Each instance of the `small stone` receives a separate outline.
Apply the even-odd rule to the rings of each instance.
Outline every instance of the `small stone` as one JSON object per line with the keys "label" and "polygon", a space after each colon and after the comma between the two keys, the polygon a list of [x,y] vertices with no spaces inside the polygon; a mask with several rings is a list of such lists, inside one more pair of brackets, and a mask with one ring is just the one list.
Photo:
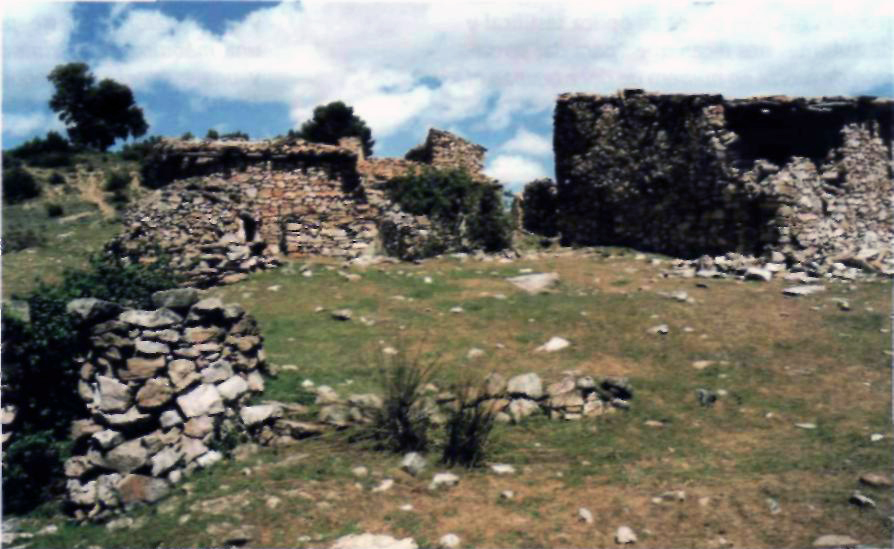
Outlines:
{"label": "small stone", "polygon": [[399,510],[407,512],[415,510],[413,505],[408,503],[409,504],[404,504],[399,507]]}
{"label": "small stone", "polygon": [[633,530],[627,526],[622,526],[617,529],[615,536],[616,543],[621,544],[632,544],[637,542],[637,537]]}
{"label": "small stone", "polygon": [[274,510],[280,505],[282,500],[276,496],[271,496],[266,500],[265,504],[268,509]]}
{"label": "small stone", "polygon": [[816,423],[804,422],[802,423],[795,423],[795,426],[802,429],[811,430],[816,429]]}
{"label": "small stone", "polygon": [[715,361],[709,360],[700,360],[692,362],[692,367],[698,370],[703,370],[715,364]]}
{"label": "small stone", "polygon": [[499,475],[511,475],[516,473],[516,469],[512,465],[508,464],[493,464],[489,467],[493,473]]}
{"label": "small stone", "polygon": [[349,309],[339,309],[331,312],[331,317],[336,320],[343,321],[350,321],[353,317],[353,312]]}
{"label": "small stone", "polygon": [[508,414],[512,422],[518,423],[523,419],[541,410],[540,407],[533,401],[523,398],[519,398],[511,401],[508,407]]}
{"label": "small stone", "polygon": [[540,352],[555,352],[566,348],[570,345],[569,341],[561,337],[553,336],[547,342],[540,346],[535,349],[535,351]]}
{"label": "small stone", "polygon": [[876,442],[880,441],[884,439],[884,435],[876,433],[870,436],[871,443],[872,442]]}
{"label": "small stone", "polygon": [[394,483],[394,479],[383,479],[378,485],[371,490],[374,493],[379,493],[384,492],[389,490],[393,487]]}
{"label": "small stone", "polygon": [[835,548],[852,548],[857,546],[859,542],[853,538],[843,535],[833,535],[824,535],[817,538],[813,543],[813,547],[818,548],[826,548],[830,549]]}
{"label": "small stone", "polygon": [[124,438],[120,432],[112,430],[103,430],[92,435],[92,438],[97,441],[101,449],[109,449],[121,444],[124,440]]}
{"label": "small stone", "polygon": [[148,460],[148,452],[139,439],[135,439],[119,445],[108,452],[105,457],[105,463],[111,468],[121,473],[128,473],[146,464]]}
{"label": "small stone", "polygon": [[363,466],[356,466],[351,469],[352,474],[356,477],[360,478],[364,478],[368,476],[369,472],[367,467]]}
{"label": "small stone", "polygon": [[874,473],[865,473],[859,477],[859,482],[867,486],[876,487],[892,487],[892,481],[891,476]]}
{"label": "small stone", "polygon": [[745,273],[745,279],[750,280],[758,280],[768,282],[772,279],[773,275],[771,271],[767,269],[763,269],[756,267],[749,267]]}
{"label": "small stone", "polygon": [[587,524],[593,524],[594,521],[593,516],[590,510],[582,507],[578,509],[578,520]]}
{"label": "small stone", "polygon": [[159,420],[162,427],[166,429],[180,424],[184,421],[183,420],[179,413],[175,410],[167,410],[161,414]]}
{"label": "small stone", "polygon": [[401,462],[400,468],[413,476],[416,476],[426,468],[426,460],[422,455],[416,452],[410,452],[404,456]]}
{"label": "small stone", "polygon": [[219,392],[215,386],[210,384],[204,384],[177,398],[177,403],[186,417],[194,417],[202,415],[217,414],[224,412],[224,406]]}
{"label": "small stone", "polygon": [[248,391],[248,385],[243,377],[235,375],[217,386],[218,390],[225,401],[229,402],[237,399]]}
{"label": "small stone", "polygon": [[453,473],[445,472],[434,474],[428,489],[435,490],[444,487],[452,487],[459,483],[459,477]]}
{"label": "small stone", "polygon": [[652,327],[647,330],[647,333],[655,335],[667,335],[669,332],[669,328],[667,324],[661,324],[656,326]]}
{"label": "small stone", "polygon": [[411,538],[397,539],[387,535],[380,535],[368,533],[358,534],[347,535],[337,539],[330,549],[417,549],[418,547],[415,541]]}
{"label": "small stone", "polygon": [[797,297],[811,295],[816,293],[825,291],[825,287],[820,285],[804,285],[798,286],[783,288],[783,294],[789,296]]}
{"label": "small stone", "polygon": [[849,503],[853,504],[860,507],[871,507],[875,509],[876,505],[875,501],[859,492],[855,491],[849,499]]}
{"label": "small stone", "polygon": [[548,273],[537,273],[514,277],[506,279],[510,283],[530,294],[539,294],[547,291],[559,281],[559,275],[553,271]]}
{"label": "small stone", "polygon": [[500,493],[500,499],[506,500],[510,500],[514,499],[515,494],[514,491],[510,490],[505,490]]}
{"label": "small stone", "polygon": [[249,427],[263,422],[270,418],[282,416],[282,408],[276,405],[270,404],[261,404],[263,405],[247,406],[243,407],[240,412],[240,416],[244,424]]}
{"label": "small stone", "polygon": [[173,393],[173,389],[167,378],[154,378],[147,381],[137,393],[136,398],[138,407],[145,409],[155,409],[163,406],[172,400]]}
{"label": "small stone", "polygon": [[458,549],[460,546],[460,539],[456,534],[449,533],[439,538],[439,547],[445,549]]}
{"label": "small stone", "polygon": [[660,428],[664,426],[665,425],[663,422],[655,420],[646,420],[644,423],[645,426],[656,428]]}
{"label": "small stone", "polygon": [[543,396],[543,388],[541,378],[535,373],[530,373],[526,374],[518,375],[510,379],[507,385],[507,392],[511,394],[525,397],[536,400]]}

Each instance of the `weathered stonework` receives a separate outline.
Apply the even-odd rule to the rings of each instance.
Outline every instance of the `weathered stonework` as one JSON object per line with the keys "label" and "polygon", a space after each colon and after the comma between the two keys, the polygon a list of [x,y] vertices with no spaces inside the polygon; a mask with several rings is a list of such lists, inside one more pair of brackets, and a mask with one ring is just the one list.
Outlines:
{"label": "weathered stonework", "polygon": [[215,447],[222,446],[227,438],[251,432],[240,417],[250,396],[263,391],[265,362],[263,342],[254,319],[236,305],[225,305],[216,299],[200,299],[197,291],[187,288],[156,293],[153,298],[159,309],[151,311],[125,310],[112,303],[89,298],[74,300],[67,308],[91,339],[86,354],[77,359],[81,362],[79,392],[89,416],[72,424],[73,456],[65,462],[66,505],[75,518],[101,520],[133,504],[154,503],[171,491],[171,487],[196,470],[210,466],[225,457]]}
{"label": "weathered stonework", "polygon": [[564,242],[571,244],[625,245],[687,258],[732,252],[769,257],[774,251],[782,254],[788,266],[822,271],[835,262],[855,262],[868,269],[894,272],[890,249],[892,242],[892,187],[890,149],[894,103],[866,98],[833,98],[811,99],[780,97],[728,100],[719,95],[660,95],[630,89],[616,95],[563,94],[556,103],[554,140],[559,207],[557,219]]}
{"label": "weathered stonework", "polygon": [[[384,184],[396,177],[427,168],[465,168],[481,184],[499,185],[482,174],[484,148],[439,130],[431,130],[424,146],[421,160],[364,158],[359,140],[346,138],[337,146],[308,143],[300,140],[248,141],[166,140],[160,144],[147,172],[160,189],[124,213],[126,231],[114,242],[113,249],[136,260],[147,261],[159,251],[166,253],[190,285],[205,286],[238,281],[251,271],[279,265],[279,257],[316,255],[350,259],[403,249],[422,250],[432,233],[429,221],[422,216],[407,216],[385,197]],[[406,242],[399,245],[387,240],[398,235]],[[381,224],[387,223],[384,239]]]}

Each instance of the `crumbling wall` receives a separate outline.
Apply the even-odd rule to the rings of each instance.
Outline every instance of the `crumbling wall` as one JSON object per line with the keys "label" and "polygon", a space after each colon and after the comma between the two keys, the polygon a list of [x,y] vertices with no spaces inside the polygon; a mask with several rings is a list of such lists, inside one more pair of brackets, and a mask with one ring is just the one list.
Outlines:
{"label": "crumbling wall", "polygon": [[81,320],[84,332],[90,336],[90,349],[81,361],[79,392],[91,417],[73,422],[73,456],[64,463],[67,480],[66,504],[75,517],[99,520],[133,504],[152,503],[166,496],[174,486],[197,469],[208,467],[224,458],[220,448],[253,425],[253,407],[246,405],[250,395],[264,390],[264,380],[259,370],[266,367],[262,339],[255,321],[237,305],[225,305],[217,299],[200,299],[196,289],[188,288],[157,292],[153,297],[156,310],[123,309],[116,304],[89,298],[74,300],[67,310]]}
{"label": "crumbling wall", "polygon": [[564,94],[556,102],[554,139],[559,203],[558,224],[566,244],[618,244],[685,257],[717,255],[732,251],[760,256],[780,251],[789,265],[806,266],[821,270],[844,255],[871,255],[881,269],[886,247],[891,243],[891,168],[889,152],[893,111],[891,102],[841,98],[810,99],[778,97],[726,100],[721,95],[663,95],[627,90],[617,95]]}
{"label": "crumbling wall", "polygon": [[406,159],[429,165],[438,169],[447,169],[462,168],[472,175],[480,174],[483,169],[486,148],[463,139],[453,133],[431,128],[424,143],[410,150],[406,155]]}

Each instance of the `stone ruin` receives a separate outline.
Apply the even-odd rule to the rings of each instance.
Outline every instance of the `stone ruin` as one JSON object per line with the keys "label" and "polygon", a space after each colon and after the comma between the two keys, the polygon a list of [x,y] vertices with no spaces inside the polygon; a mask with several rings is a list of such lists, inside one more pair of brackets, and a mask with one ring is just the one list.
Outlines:
{"label": "stone ruin", "polygon": [[346,137],[338,146],[313,143],[292,139],[257,141],[163,140],[143,173],[147,181],[160,188],[124,213],[125,230],[111,246],[116,252],[139,261],[149,261],[161,253],[167,254],[176,270],[186,275],[186,284],[204,287],[241,280],[251,271],[277,266],[281,257],[328,256],[346,260],[383,253],[412,258],[439,230],[428,218],[406,214],[386,197],[384,186],[389,180],[427,167],[467,169],[476,181],[499,188],[499,183],[481,174],[485,149],[447,132],[431,129],[426,142],[407,154],[408,159],[364,158],[359,140]]}
{"label": "stone ruin", "polygon": [[[154,293],[155,310],[126,309],[114,303],[91,298],[76,299],[68,304],[68,313],[77,318],[89,344],[86,353],[75,360],[81,365],[78,389],[89,417],[71,422],[72,456],[63,464],[66,479],[65,508],[78,520],[103,521],[136,505],[156,503],[170,494],[174,487],[196,471],[219,463],[230,450],[253,447],[248,442],[269,446],[286,446],[330,430],[372,423],[383,404],[381,396],[371,393],[339,396],[331,387],[305,382],[304,386],[315,395],[316,413],[301,404],[270,401],[249,402],[264,391],[265,375],[275,375],[275,368],[264,360],[263,340],[254,319],[237,305],[225,305],[217,298],[203,298],[195,288],[182,288]],[[629,408],[634,391],[625,378],[597,379],[569,370],[560,381],[545,386],[536,372],[518,375],[507,380],[495,372],[486,378],[484,386],[465,396],[427,384],[418,404],[435,425],[441,425],[460,402],[489,409],[497,421],[516,423],[533,414],[542,413],[553,419],[572,420],[591,418]]]}
{"label": "stone ruin", "polygon": [[257,407],[247,406],[248,398],[264,390],[262,371],[266,365],[262,342],[255,320],[236,305],[224,305],[217,298],[200,299],[196,289],[188,288],[158,292],[152,296],[157,310],[125,309],[114,303],[88,298],[73,300],[67,310],[78,319],[90,343],[87,354],[76,359],[81,365],[78,390],[90,417],[72,422],[73,456],[65,462],[67,506],[75,518],[103,519],[118,510],[139,503],[152,503],[164,497],[174,485],[196,470],[207,467],[224,458],[219,448],[229,439],[252,428]]}
{"label": "stone ruin", "polygon": [[557,220],[564,243],[580,245],[620,245],[687,258],[734,253],[762,257],[792,269],[823,276],[844,266],[892,275],[894,270],[891,247],[894,242],[891,148],[894,102],[862,97],[724,99],[721,95],[665,95],[628,89],[616,95],[562,94],[555,108],[554,142],[558,198]]}

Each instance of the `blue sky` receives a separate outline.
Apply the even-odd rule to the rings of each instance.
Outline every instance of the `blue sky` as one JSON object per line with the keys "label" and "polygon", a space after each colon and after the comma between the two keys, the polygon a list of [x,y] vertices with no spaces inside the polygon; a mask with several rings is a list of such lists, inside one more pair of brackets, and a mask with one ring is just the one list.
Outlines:
{"label": "blue sky", "polygon": [[316,105],[339,99],[347,101],[372,126],[378,156],[399,156],[420,141],[431,126],[452,130],[488,147],[487,172],[514,186],[554,172],[551,145],[552,108],[557,94],[569,91],[608,93],[629,87],[668,92],[708,92],[736,96],[767,94],[808,95],[891,95],[894,90],[894,3],[883,1],[813,2],[702,0],[691,2],[453,2],[449,3],[343,2],[240,2],[18,3],[3,5],[3,148],[63,127],[46,105],[52,91],[45,77],[58,62],[86,61],[100,78],[109,77],[131,86],[150,126],[150,134],[179,135],[187,131],[201,136],[209,129],[246,131],[253,137],[270,137],[300,126]]}

